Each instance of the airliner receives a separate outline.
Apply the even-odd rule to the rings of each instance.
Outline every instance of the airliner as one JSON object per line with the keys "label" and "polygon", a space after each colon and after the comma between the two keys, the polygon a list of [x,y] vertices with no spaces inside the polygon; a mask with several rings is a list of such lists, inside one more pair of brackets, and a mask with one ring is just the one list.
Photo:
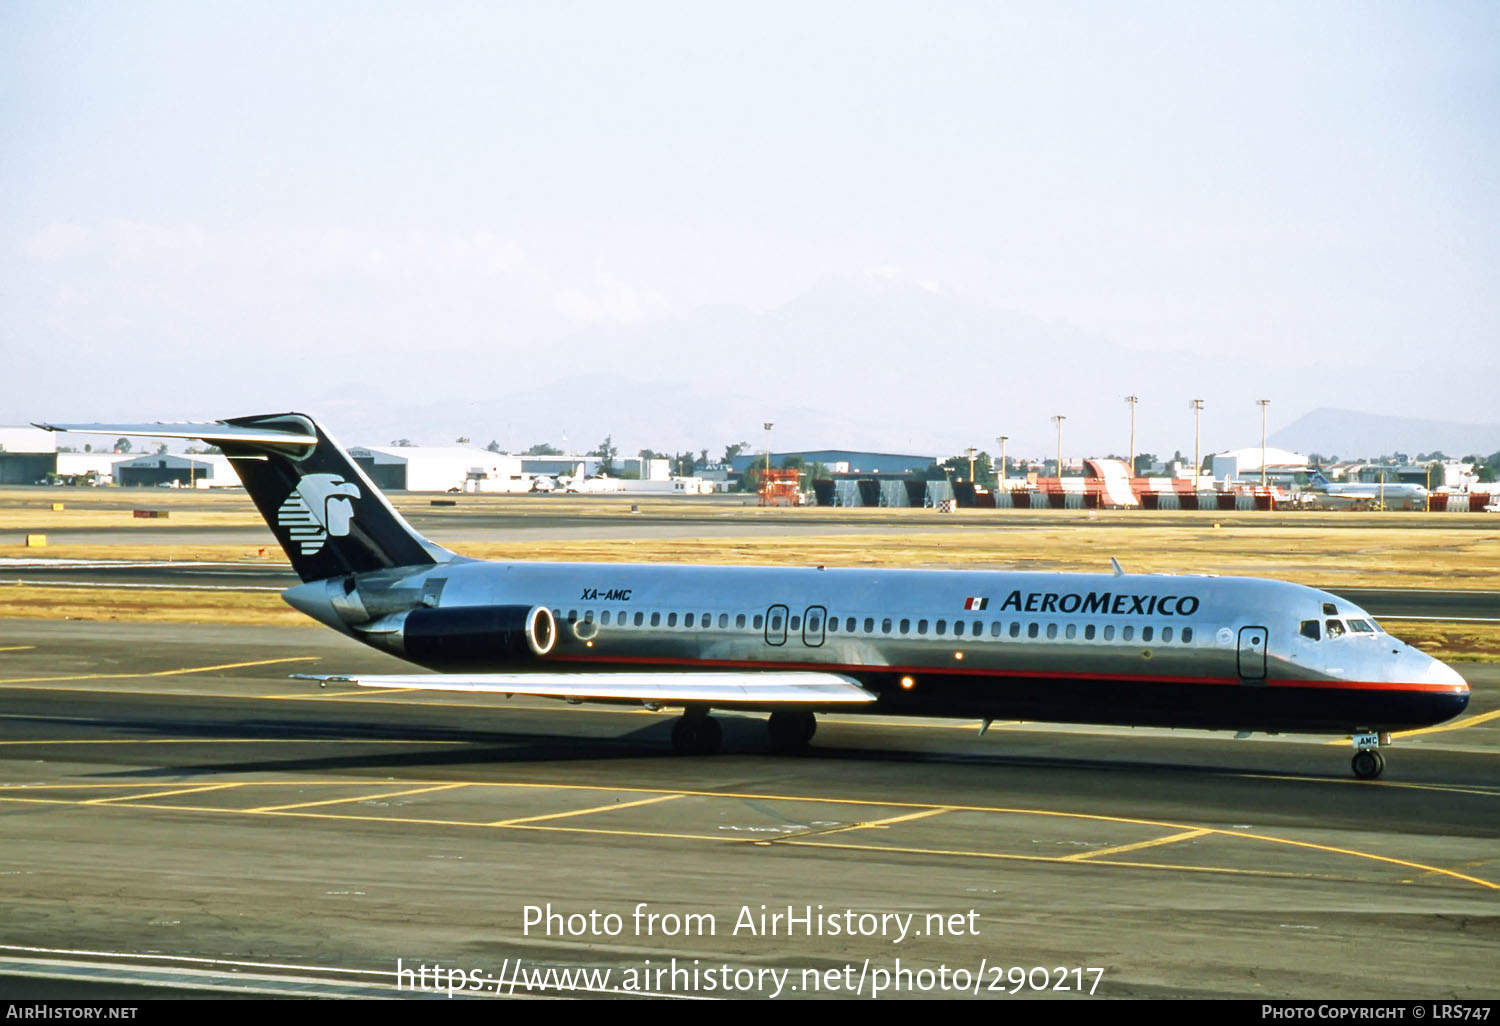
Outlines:
{"label": "airliner", "polygon": [[1403,483],[1377,483],[1361,482],[1333,483],[1317,471],[1312,477],[1308,489],[1317,505],[1331,507],[1368,508],[1427,509],[1429,491],[1422,485]]}
{"label": "airliner", "polygon": [[287,603],[326,626],[434,672],[386,675],[315,675],[303,679],[365,686],[534,696],[684,710],[671,732],[678,753],[708,755],[721,746],[713,709],[767,713],[771,748],[793,753],[811,742],[818,714],[834,711],[978,719],[982,735],[996,719],[1350,736],[1353,773],[1364,780],[1379,777],[1392,732],[1440,724],[1466,709],[1469,687],[1455,670],[1385,633],[1369,614],[1337,595],[1271,579],[1125,573],[1113,559],[1110,573],[735,567],[482,561],[460,556],[416,533],[327,432],[305,414],[285,413],[188,424],[38,424],[47,430],[202,440],[221,447],[303,582],[282,593]]}

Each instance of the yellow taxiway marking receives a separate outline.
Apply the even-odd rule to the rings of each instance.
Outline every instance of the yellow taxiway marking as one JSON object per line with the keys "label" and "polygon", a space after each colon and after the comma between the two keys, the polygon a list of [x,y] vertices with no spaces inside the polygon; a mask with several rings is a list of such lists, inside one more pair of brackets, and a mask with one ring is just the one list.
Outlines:
{"label": "yellow taxiway marking", "polygon": [[1164,837],[1061,857],[1058,861],[1073,862],[1090,860],[1094,858],[1180,842],[1210,834],[1210,830],[1201,828],[1177,833]]}
{"label": "yellow taxiway marking", "polygon": [[14,646],[0,646],[0,652],[9,652],[29,650],[34,649],[36,646],[28,645],[18,645]]}
{"label": "yellow taxiway marking", "polygon": [[[1402,739],[1424,735],[1449,732],[1479,725],[1500,718],[1500,708],[1488,712],[1467,717],[1445,724],[1395,733],[1391,735],[1393,739]],[[1324,742],[1328,746],[1347,746],[1351,743],[1347,738]]]}
{"label": "yellow taxiway marking", "polygon": [[1465,787],[1454,785],[1436,785],[1377,780],[1360,780],[1352,778],[1333,778],[1306,776],[1267,774],[1239,774],[1246,779],[1258,779],[1343,785],[1368,788],[1408,789],[1483,796],[1488,797],[1500,797],[1500,787],[1480,785]]}
{"label": "yellow taxiway marking", "polygon": [[[300,809],[382,799],[462,788],[469,785],[461,782],[407,789],[402,790],[362,794],[355,796],[292,804],[255,807],[238,811],[248,814],[280,813]],[[361,786],[356,783],[350,786]]]}
{"label": "yellow taxiway marking", "polygon": [[[725,798],[910,809],[932,813],[959,811],[1019,815],[1145,826],[1242,839],[1366,860],[1457,880],[1491,890],[1500,890],[1500,884],[1449,869],[1358,850],[1236,830],[1199,827],[1188,824],[1055,810],[854,799],[821,796],[659,789],[524,782],[470,781],[409,781],[414,785],[433,785],[434,790],[466,786],[630,793],[649,795],[636,805],[685,797]],[[701,840],[742,843],[742,838],[577,827],[550,824],[535,816],[525,822],[499,821],[494,824],[474,821],[302,812],[293,807],[276,815],[469,828],[505,826],[514,829]],[[1105,853],[1097,851],[1093,860],[966,850],[925,849],[878,845],[860,845],[789,838],[778,843],[789,845],[817,846],[1065,864],[1105,865],[1187,871],[1297,876],[1293,874],[1237,870],[1232,868],[1121,862],[1097,857]],[[83,805],[83,800],[16,797],[7,796],[6,791],[75,788],[89,785],[6,785],[0,788],[0,801],[60,805]],[[136,802],[106,807],[243,815],[247,810],[207,806],[155,805]],[[343,781],[288,781],[283,786],[309,786],[316,785],[359,786],[359,782]],[[628,807],[623,803],[590,810],[582,810],[571,815]],[[565,814],[554,814],[547,819],[564,818]]]}
{"label": "yellow taxiway marking", "polygon": [[381,694],[393,694],[424,690],[417,688],[395,688],[374,690],[362,688],[352,691],[329,692],[318,689],[310,689],[304,692],[256,696],[260,699],[271,700],[312,700],[334,698],[358,695],[366,697],[375,697]]}
{"label": "yellow taxiway marking", "polygon": [[621,809],[641,806],[674,800],[683,797],[683,794],[671,793],[629,802],[608,804],[586,809],[569,811],[489,822],[483,825],[490,827],[509,827],[605,812]]}
{"label": "yellow taxiway marking", "polygon": [[117,795],[105,798],[89,799],[81,802],[82,805],[95,805],[165,797],[242,787],[247,782],[230,782],[224,783],[190,786],[170,790],[153,792],[141,795],[135,794]]}
{"label": "yellow taxiway marking", "polygon": [[204,666],[176,668],[167,670],[126,673],[68,675],[58,676],[0,679],[0,685],[15,685],[52,682],[163,677],[296,662],[317,661],[321,656],[302,656],[250,661]]}
{"label": "yellow taxiway marking", "polygon": [[953,810],[947,806],[925,809],[915,812],[878,820],[860,822],[827,828],[806,830],[774,837],[754,837],[745,839],[748,843],[765,846],[786,841],[815,836],[823,836],[856,830],[873,829],[886,829],[892,824],[937,816]]}

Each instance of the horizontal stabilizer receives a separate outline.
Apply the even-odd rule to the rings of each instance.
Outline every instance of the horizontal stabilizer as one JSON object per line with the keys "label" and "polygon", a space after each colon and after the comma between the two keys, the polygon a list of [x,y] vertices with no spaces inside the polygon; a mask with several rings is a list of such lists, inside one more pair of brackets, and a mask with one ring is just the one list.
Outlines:
{"label": "horizontal stabilizer", "polygon": [[212,444],[233,443],[314,447],[319,442],[315,433],[228,424],[221,422],[191,423],[157,423],[129,424],[54,424],[38,423],[33,426],[46,430],[122,436],[146,436],[185,439],[198,439]]}
{"label": "horizontal stabilizer", "polygon": [[725,672],[681,673],[551,673],[397,675],[293,675],[298,679],[354,684],[364,687],[509,694],[577,700],[614,700],[675,705],[698,703],[717,705],[844,705],[873,703],[878,698],[852,678],[836,674],[806,671],[770,672]]}

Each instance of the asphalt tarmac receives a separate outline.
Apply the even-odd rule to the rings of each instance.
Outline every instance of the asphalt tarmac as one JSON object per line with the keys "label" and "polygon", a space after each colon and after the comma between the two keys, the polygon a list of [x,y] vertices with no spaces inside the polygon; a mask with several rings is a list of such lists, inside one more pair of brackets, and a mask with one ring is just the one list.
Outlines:
{"label": "asphalt tarmac", "polygon": [[725,716],[725,754],[705,759],[671,755],[669,714],[473,696],[320,688],[287,675],[406,667],[323,629],[0,620],[0,904],[0,992],[37,997],[101,992],[314,995],[475,994],[555,995],[988,997],[1493,998],[1500,994],[1500,666],[1463,664],[1475,696],[1462,721],[1397,739],[1380,782],[1353,780],[1346,740],[1014,724],[977,736],[977,723],[827,716],[807,756],[769,755],[760,718]]}

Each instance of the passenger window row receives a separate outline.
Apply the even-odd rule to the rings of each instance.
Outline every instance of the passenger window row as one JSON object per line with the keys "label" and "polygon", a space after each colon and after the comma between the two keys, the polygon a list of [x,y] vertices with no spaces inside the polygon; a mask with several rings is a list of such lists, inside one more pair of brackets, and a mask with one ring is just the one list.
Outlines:
{"label": "passenger window row", "polygon": [[[1125,626],[1050,622],[990,621],[987,632],[983,620],[911,619],[867,618],[829,616],[826,626],[828,633],[883,635],[984,638],[1001,639],[1038,638],[1093,641],[1098,640],[1131,642],[1137,640],[1137,626]],[[661,627],[703,630],[728,629],[761,631],[765,625],[765,614],[688,612],[631,610],[604,610],[597,613],[597,622],[603,626]],[[1192,626],[1139,626],[1140,642],[1191,643],[1195,635]],[[570,610],[567,614],[567,623],[595,622],[595,610]],[[769,630],[778,635],[783,629],[783,614],[777,613],[770,616]],[[786,619],[786,629],[796,633],[802,630],[802,616],[792,615]],[[1351,629],[1367,631],[1372,630],[1365,621],[1350,621]],[[820,622],[816,616],[809,618],[808,629],[817,632]],[[1306,637],[1309,623],[1316,632],[1318,621],[1303,621],[1303,633]]]}

